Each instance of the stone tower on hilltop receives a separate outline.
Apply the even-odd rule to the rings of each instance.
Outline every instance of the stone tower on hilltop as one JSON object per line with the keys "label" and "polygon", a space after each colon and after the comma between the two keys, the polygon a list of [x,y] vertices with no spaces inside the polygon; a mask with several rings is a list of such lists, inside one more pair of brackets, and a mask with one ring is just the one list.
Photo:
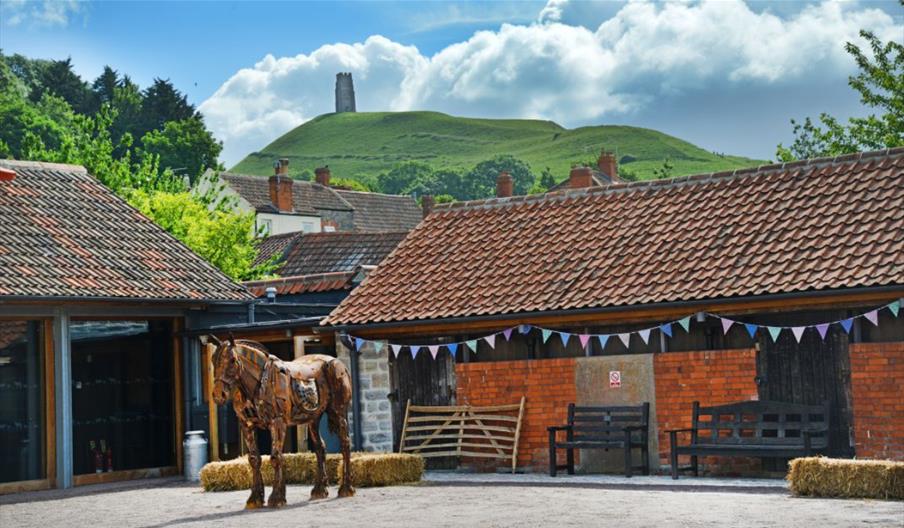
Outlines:
{"label": "stone tower on hilltop", "polygon": [[336,76],[335,97],[336,113],[349,112],[356,112],[356,108],[355,95],[352,77],[350,71],[345,73],[338,73]]}

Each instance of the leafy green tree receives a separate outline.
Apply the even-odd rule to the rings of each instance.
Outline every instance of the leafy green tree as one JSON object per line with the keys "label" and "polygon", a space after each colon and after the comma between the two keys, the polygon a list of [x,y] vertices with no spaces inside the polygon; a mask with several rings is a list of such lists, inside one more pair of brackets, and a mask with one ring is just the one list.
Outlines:
{"label": "leafy green tree", "polygon": [[492,159],[478,163],[467,175],[463,181],[463,185],[467,199],[487,198],[495,195],[497,177],[503,170],[507,171],[512,175],[514,182],[514,195],[526,195],[533,186],[535,176],[531,173],[529,165],[525,162],[509,155],[501,155]]}
{"label": "leafy green tree", "polygon": [[653,175],[654,179],[666,179],[672,177],[674,169],[674,165],[672,164],[671,159],[667,157],[663,162],[661,167],[653,170]]}
{"label": "leafy green tree", "polygon": [[539,183],[541,187],[545,190],[549,189],[556,185],[556,180],[550,168],[546,167],[542,172],[540,178]]}
{"label": "leafy green tree", "polygon": [[98,105],[106,103],[113,103],[115,96],[115,92],[120,85],[120,81],[118,72],[109,66],[105,66],[101,75],[96,78],[92,84],[92,89],[95,95],[95,100]]}
{"label": "leafy green tree", "polygon": [[332,187],[356,191],[362,191],[366,192],[371,190],[366,185],[354,179],[337,177],[331,177],[330,183],[330,187]]}
{"label": "leafy green tree", "polygon": [[820,115],[818,124],[808,117],[801,123],[791,120],[795,138],[789,148],[779,143],[776,154],[777,158],[782,161],[838,155],[866,150],[884,149],[904,145],[904,43],[893,41],[884,43],[871,32],[863,30],[859,34],[870,43],[871,54],[867,54],[853,43],[846,43],[845,49],[855,60],[860,70],[858,74],[849,78],[849,85],[860,94],[861,103],[876,113],[860,118],[850,118],[846,124],[825,112]]}
{"label": "leafy green tree", "polygon": [[431,166],[419,161],[407,161],[395,165],[390,171],[380,174],[377,179],[380,190],[385,193],[392,194],[406,194],[409,190],[422,185],[426,186],[432,183],[433,175],[434,172]]}
{"label": "leafy green tree", "polygon": [[36,104],[30,103],[15,87],[5,90],[0,90],[0,140],[3,144],[0,157],[22,158],[29,159],[22,153],[30,145],[38,146],[42,145],[51,149],[59,149],[68,135],[73,115],[66,102],[52,95],[46,95]]}
{"label": "leafy green tree", "polygon": [[155,78],[153,84],[144,91],[142,103],[140,121],[138,125],[132,132],[135,137],[142,137],[151,130],[163,128],[168,121],[180,121],[195,117],[196,113],[194,106],[188,103],[187,97],[174,87],[169,80]]}
{"label": "leafy green tree", "polygon": [[56,95],[64,99],[78,113],[89,113],[94,106],[93,93],[85,82],[73,71],[71,57],[64,60],[50,61],[49,65],[40,71],[38,77],[38,87],[30,92],[31,101],[39,101],[46,93]]}
{"label": "leafy green tree", "polygon": [[217,141],[206,128],[200,116],[177,121],[167,121],[162,130],[153,130],[144,135],[141,139],[141,152],[145,154],[154,154],[160,157],[160,166],[169,168],[180,174],[187,174],[193,184],[207,168],[217,168],[218,164],[217,160],[222,148],[222,143]]}

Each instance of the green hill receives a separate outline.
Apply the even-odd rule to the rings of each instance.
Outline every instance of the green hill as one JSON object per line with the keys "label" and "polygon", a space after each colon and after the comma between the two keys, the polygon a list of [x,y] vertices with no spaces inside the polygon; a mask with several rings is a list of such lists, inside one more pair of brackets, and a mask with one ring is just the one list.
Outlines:
{"label": "green hill", "polygon": [[320,116],[288,132],[258,152],[251,153],[231,170],[241,173],[267,175],[272,174],[272,163],[278,157],[290,158],[290,173],[294,175],[328,163],[334,176],[371,181],[374,176],[400,162],[410,160],[424,161],[436,168],[449,168],[467,171],[480,162],[502,154],[509,154],[529,163],[533,172],[538,175],[548,166],[559,181],[565,179],[573,163],[594,160],[602,147],[617,153],[621,166],[641,178],[652,178],[654,169],[661,167],[666,157],[672,161],[674,176],[719,171],[756,165],[763,162],[741,157],[715,154],[679,139],[654,130],[627,126],[596,126],[566,129],[551,121],[460,118],[436,112],[374,112],[330,114]]}

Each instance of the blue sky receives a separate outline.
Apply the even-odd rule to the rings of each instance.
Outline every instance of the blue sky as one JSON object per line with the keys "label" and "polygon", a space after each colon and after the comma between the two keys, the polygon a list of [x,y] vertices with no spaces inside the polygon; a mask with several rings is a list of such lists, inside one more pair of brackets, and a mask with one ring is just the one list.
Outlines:
{"label": "blue sky", "polygon": [[229,166],[298,124],[332,109],[332,79],[337,71],[353,71],[361,111],[425,109],[478,117],[526,117],[552,119],[568,127],[596,124],[626,124],[660,129],[711,150],[769,159],[777,142],[790,139],[788,120],[827,111],[845,117],[863,112],[845,81],[855,68],[841,47],[865,26],[888,38],[904,39],[902,9],[897,2],[743,2],[739,0],[661,4],[561,0],[510,2],[37,2],[2,0],[0,7],[0,45],[4,52],[46,58],[71,57],[79,74],[93,79],[107,63],[145,86],[155,77],[170,78],[203,112],[212,130],[225,143],[224,160]]}

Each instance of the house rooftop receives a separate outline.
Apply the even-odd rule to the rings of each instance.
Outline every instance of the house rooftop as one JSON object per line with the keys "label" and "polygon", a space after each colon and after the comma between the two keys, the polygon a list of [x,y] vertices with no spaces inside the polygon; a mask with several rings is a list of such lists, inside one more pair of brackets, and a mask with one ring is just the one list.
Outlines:
{"label": "house rooftop", "polygon": [[439,205],[329,317],[328,324],[347,325],[639,305],[904,284],[904,147],[890,150],[762,166],[757,168],[652,181],[625,183],[543,194]]}
{"label": "house rooftop", "polygon": [[79,166],[44,163],[0,160],[0,168],[16,173],[11,180],[0,180],[0,271],[0,300],[66,298],[115,300],[212,302],[249,300],[250,296],[243,288],[118,197]]}
{"label": "house rooftop", "polygon": [[[298,232],[279,235],[276,241],[270,242],[271,236],[263,241],[261,254],[269,250],[269,255],[280,254],[282,258],[278,267],[278,274],[285,276],[302,276],[336,272],[351,272],[362,266],[377,266],[405,238],[407,231],[395,232],[371,233],[339,232],[307,233]],[[269,259],[259,257],[259,263]]]}

